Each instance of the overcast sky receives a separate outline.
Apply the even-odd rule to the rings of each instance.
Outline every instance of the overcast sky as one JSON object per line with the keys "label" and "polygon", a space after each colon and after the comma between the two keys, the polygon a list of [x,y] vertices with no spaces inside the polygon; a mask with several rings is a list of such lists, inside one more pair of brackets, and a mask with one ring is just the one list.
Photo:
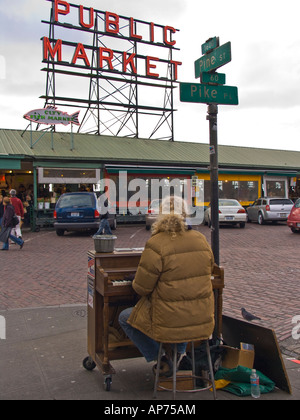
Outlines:
{"label": "overcast sky", "polygon": [[[104,11],[109,11],[121,15],[159,24],[173,26],[181,31],[175,35],[178,49],[175,59],[183,63],[178,70],[178,77],[181,82],[197,82],[194,73],[194,63],[201,55],[201,45],[210,37],[219,36],[221,45],[231,40],[232,60],[218,71],[226,74],[226,85],[239,87],[239,106],[220,105],[218,117],[218,144],[300,151],[300,55],[299,0],[254,0],[247,2],[236,0],[75,0],[70,2]],[[43,107],[45,101],[39,98],[46,91],[46,73],[39,71],[43,67],[41,36],[48,36],[48,27],[40,21],[49,19],[51,3],[45,0],[0,0],[0,128],[25,129],[27,123],[22,116],[29,110]],[[183,103],[179,101],[179,88],[175,92],[175,106],[177,110],[175,117],[175,140],[209,143],[208,121],[206,119],[207,105]]]}

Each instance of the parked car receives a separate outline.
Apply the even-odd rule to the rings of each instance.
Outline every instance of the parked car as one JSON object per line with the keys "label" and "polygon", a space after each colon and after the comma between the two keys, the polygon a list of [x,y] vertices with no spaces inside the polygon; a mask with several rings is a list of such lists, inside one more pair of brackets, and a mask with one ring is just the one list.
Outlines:
{"label": "parked car", "polygon": [[289,215],[287,220],[287,224],[291,229],[293,233],[300,233],[300,197],[295,203]]}
{"label": "parked car", "polygon": [[[233,199],[219,199],[219,224],[228,224],[235,225],[239,224],[240,228],[244,228],[247,220],[247,215],[246,211],[243,207],[237,200]],[[210,206],[204,211],[204,223],[211,227],[211,210]]]}
{"label": "parked car", "polygon": [[259,223],[261,225],[269,221],[275,222],[280,221],[287,221],[288,216],[294,204],[291,200],[286,198],[270,197],[264,197],[256,200],[252,205],[247,208],[248,217],[248,221],[250,222],[254,221]]}
{"label": "parked car", "polygon": [[157,199],[153,200],[152,200],[150,204],[148,210],[148,214],[147,212],[145,218],[146,224],[146,229],[149,230],[154,222],[155,222],[159,214],[159,211],[161,200]]}
{"label": "parked car", "polygon": [[[76,192],[74,193],[66,193],[62,195],[57,202],[54,213],[54,227],[58,236],[63,236],[65,231],[91,230],[97,232],[100,222],[100,210],[96,194],[91,192]],[[116,229],[116,214],[109,214],[108,218],[111,229]]]}

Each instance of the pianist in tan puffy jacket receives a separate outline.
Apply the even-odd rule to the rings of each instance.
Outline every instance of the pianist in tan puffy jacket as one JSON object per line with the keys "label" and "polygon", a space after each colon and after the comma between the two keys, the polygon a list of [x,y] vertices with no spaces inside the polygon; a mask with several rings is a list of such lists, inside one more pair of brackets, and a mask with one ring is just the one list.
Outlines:
{"label": "pianist in tan puffy jacket", "polygon": [[129,337],[137,346],[148,361],[156,360],[158,349],[158,342],[178,343],[207,338],[212,334],[214,327],[214,301],[211,278],[214,262],[213,253],[205,237],[199,232],[191,229],[185,222],[185,208],[183,200],[178,197],[170,197],[165,199],[162,205],[170,210],[169,214],[162,214],[153,226],[152,235],[146,244],[132,286],[141,298],[134,308],[130,308],[121,313],[119,320],[122,327]]}

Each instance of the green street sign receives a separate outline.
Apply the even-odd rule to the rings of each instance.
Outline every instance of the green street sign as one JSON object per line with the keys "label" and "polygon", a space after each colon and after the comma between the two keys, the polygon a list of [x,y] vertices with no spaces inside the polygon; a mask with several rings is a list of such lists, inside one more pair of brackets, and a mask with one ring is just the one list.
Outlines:
{"label": "green street sign", "polygon": [[201,103],[212,104],[235,105],[238,105],[238,91],[237,87],[227,86],[222,86],[208,85],[193,83],[180,83],[180,101],[183,102]]}
{"label": "green street sign", "polygon": [[195,61],[195,78],[199,78],[202,72],[209,72],[218,68],[226,64],[231,61],[231,42],[229,42],[215,49],[210,53],[203,56],[199,59]]}
{"label": "green street sign", "polygon": [[212,84],[225,85],[226,83],[226,75],[222,73],[218,73],[214,72],[213,73],[203,72],[202,74],[201,72],[200,79],[201,83]]}
{"label": "green street sign", "polygon": [[218,47],[219,47],[219,37],[213,37],[215,38],[211,38],[208,40],[201,46],[202,54],[205,54]]}

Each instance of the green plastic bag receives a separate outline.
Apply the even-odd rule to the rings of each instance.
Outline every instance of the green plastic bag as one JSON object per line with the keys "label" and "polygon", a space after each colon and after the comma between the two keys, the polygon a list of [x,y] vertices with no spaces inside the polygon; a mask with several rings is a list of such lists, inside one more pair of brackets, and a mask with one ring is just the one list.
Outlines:
{"label": "green plastic bag", "polygon": [[[215,380],[225,379],[231,383],[222,389],[229,392],[230,392],[238,396],[247,396],[251,395],[251,391],[250,376],[252,372],[252,369],[243,366],[239,366],[233,369],[229,369],[222,367],[219,368],[215,375]],[[260,389],[261,394],[270,392],[274,390],[275,383],[259,371],[255,371],[259,377]]]}

